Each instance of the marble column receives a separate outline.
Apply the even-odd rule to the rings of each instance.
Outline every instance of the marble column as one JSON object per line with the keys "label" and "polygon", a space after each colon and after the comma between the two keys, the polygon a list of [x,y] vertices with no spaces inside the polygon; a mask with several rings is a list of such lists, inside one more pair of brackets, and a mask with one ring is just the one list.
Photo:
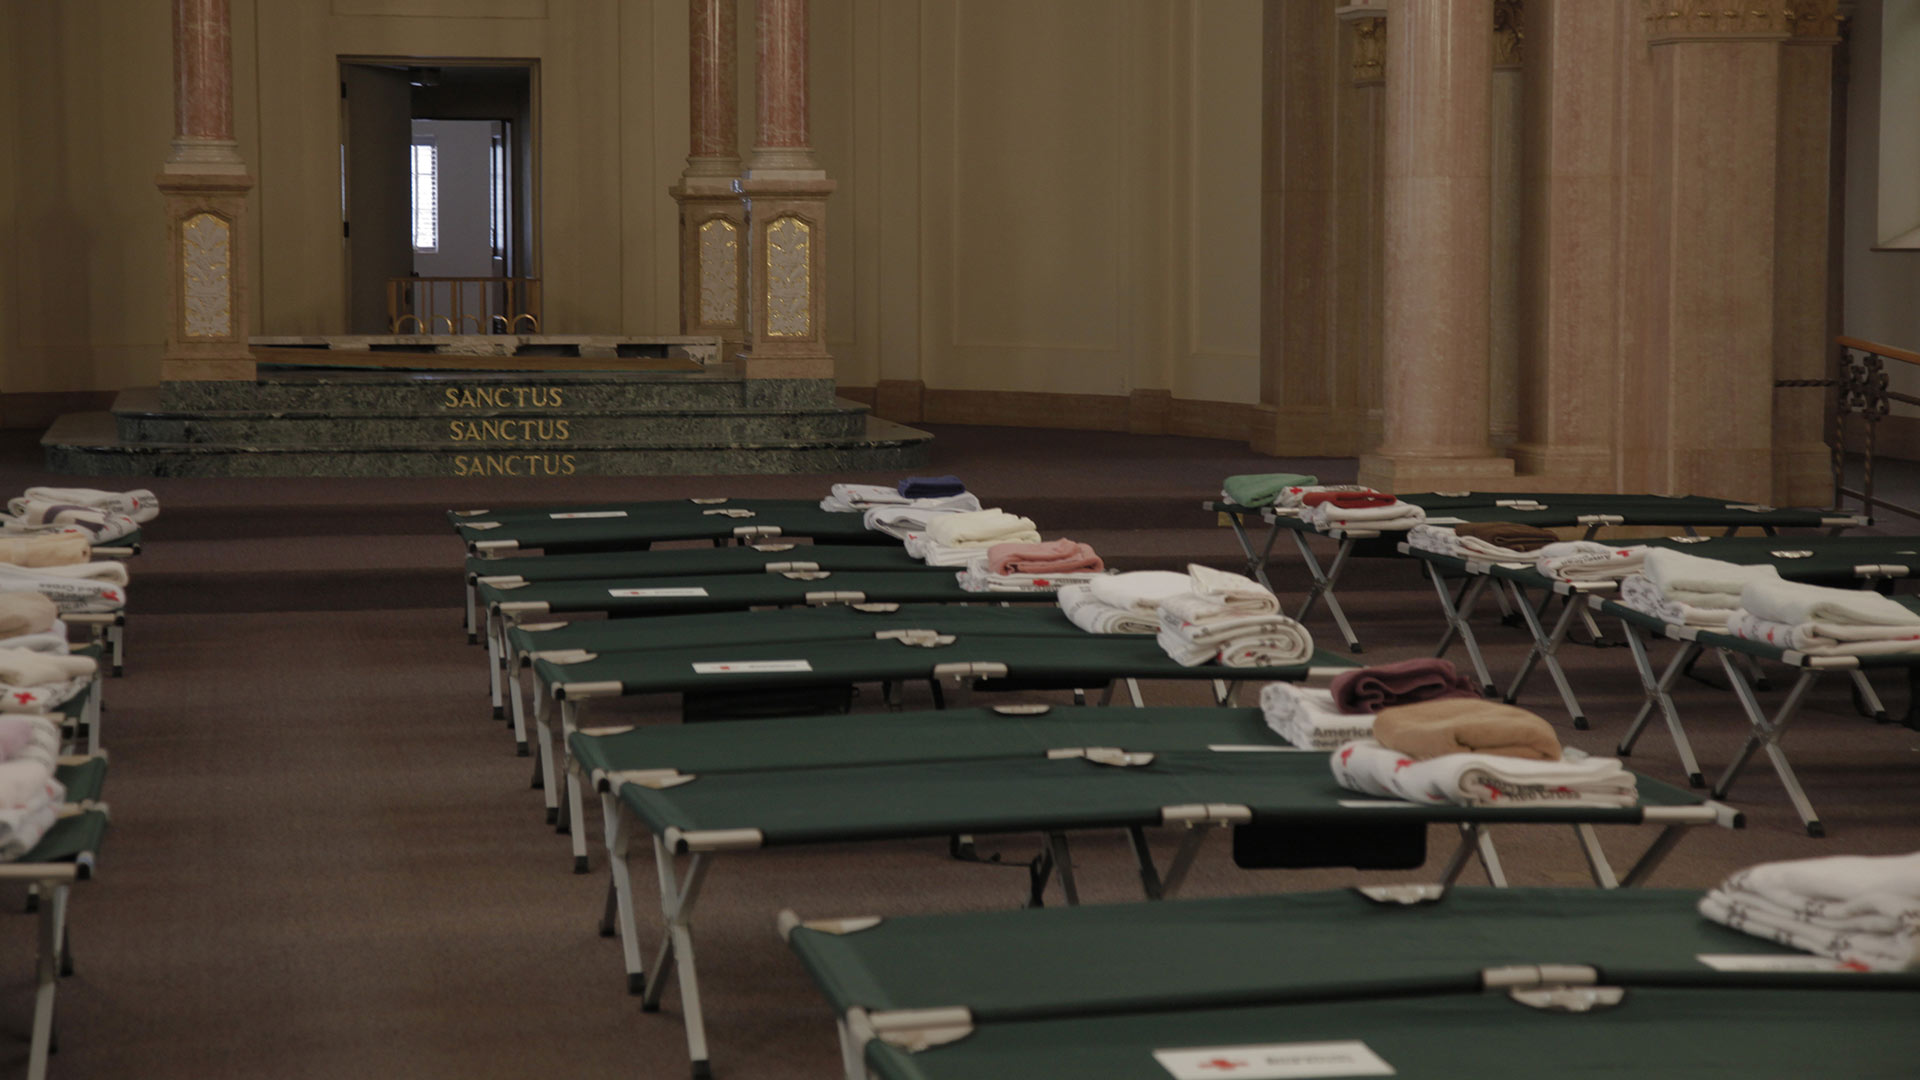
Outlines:
{"label": "marble column", "polygon": [[1519,205],[1522,197],[1523,95],[1522,0],[1494,0],[1490,128],[1492,144],[1490,216],[1489,431],[1491,445],[1503,452],[1516,441],[1518,428],[1518,387],[1520,360],[1518,304],[1521,242]]}
{"label": "marble column", "polygon": [[1782,4],[1722,6],[1652,0],[1643,6],[1649,70],[1645,124],[1647,215],[1644,229],[1631,239],[1635,269],[1643,278],[1620,399],[1632,405],[1621,418],[1619,473],[1626,490],[1705,494],[1764,502],[1772,499],[1775,260],[1779,153],[1781,44],[1788,36],[1789,16]]}
{"label": "marble column", "polygon": [[1500,486],[1512,482],[1512,460],[1494,455],[1488,443],[1488,382],[1490,278],[1492,0],[1402,0],[1391,7],[1386,63],[1385,308],[1383,354],[1383,445],[1360,458],[1360,481],[1391,490],[1418,491]]}
{"label": "marble column", "polygon": [[175,134],[157,184],[163,195],[168,233],[170,305],[160,376],[164,382],[253,378],[256,370],[248,347],[245,216],[246,194],[253,185],[233,136],[229,0],[174,0]]}
{"label": "marble column", "polygon": [[[1831,375],[1834,336],[1839,330],[1829,324],[1828,285],[1832,164],[1832,99],[1834,48],[1838,43],[1837,0],[1800,0],[1795,4],[1791,35],[1782,48],[1779,98],[1780,118],[1775,230],[1773,374],[1776,379],[1815,379]],[[1798,505],[1825,504],[1831,497],[1830,463],[1825,439],[1823,394],[1804,390],[1777,392],[1773,400],[1774,502]]]}
{"label": "marble column", "polygon": [[1547,490],[1612,490],[1621,347],[1619,320],[1621,273],[1616,231],[1621,214],[1621,154],[1616,140],[1622,125],[1623,47],[1645,48],[1636,29],[1630,42],[1617,6],[1582,0],[1526,0],[1527,55],[1522,166],[1520,308],[1520,441],[1511,450],[1520,472],[1540,476]]}
{"label": "marble column", "polygon": [[826,201],[837,185],[819,168],[810,141],[808,118],[808,0],[757,0],[757,139],[746,172],[735,188],[746,200],[749,241],[749,324],[746,350],[739,355],[743,374],[750,379],[832,379],[834,363],[826,348]]}
{"label": "marble column", "polygon": [[736,72],[737,32],[736,0],[689,0],[689,52],[690,152],[680,182],[669,190],[680,210],[680,325],[682,334],[721,337],[723,355],[732,355],[744,341],[747,321],[746,206],[732,185],[739,172]]}
{"label": "marble column", "polygon": [[1263,15],[1264,52],[1262,101],[1261,312],[1261,399],[1250,430],[1252,448],[1268,454],[1353,456],[1360,450],[1351,384],[1333,347],[1331,318],[1335,296],[1336,223],[1334,209],[1340,147],[1334,110],[1341,28],[1331,7],[1291,0],[1266,0]]}
{"label": "marble column", "polygon": [[1333,347],[1355,380],[1356,419],[1362,451],[1380,445],[1384,425],[1381,351],[1384,303],[1385,122],[1384,118],[1386,21],[1383,4],[1340,8],[1347,29],[1342,46],[1347,78],[1337,95],[1339,141],[1336,207],[1336,277]]}

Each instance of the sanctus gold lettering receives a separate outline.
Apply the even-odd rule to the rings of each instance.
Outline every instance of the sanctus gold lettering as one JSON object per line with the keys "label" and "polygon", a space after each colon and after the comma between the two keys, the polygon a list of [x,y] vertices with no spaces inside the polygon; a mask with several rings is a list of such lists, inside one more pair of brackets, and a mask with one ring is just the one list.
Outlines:
{"label": "sanctus gold lettering", "polygon": [[481,387],[460,388],[448,387],[443,391],[442,409],[511,408],[558,408],[564,405],[563,391],[556,387]]}

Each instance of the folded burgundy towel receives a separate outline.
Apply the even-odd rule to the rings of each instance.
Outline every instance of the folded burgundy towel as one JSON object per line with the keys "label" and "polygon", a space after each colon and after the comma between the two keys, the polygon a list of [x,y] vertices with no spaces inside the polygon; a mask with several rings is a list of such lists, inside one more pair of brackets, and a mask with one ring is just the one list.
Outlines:
{"label": "folded burgundy towel", "polygon": [[1346,713],[1378,713],[1382,708],[1436,699],[1461,697],[1480,698],[1482,694],[1469,678],[1460,674],[1449,660],[1435,658],[1421,658],[1345,672],[1334,679],[1330,688],[1339,711]]}
{"label": "folded burgundy towel", "polygon": [[1302,506],[1316,506],[1327,502],[1340,509],[1357,509],[1390,506],[1398,501],[1394,495],[1376,492],[1325,491],[1308,493],[1302,496],[1301,502]]}

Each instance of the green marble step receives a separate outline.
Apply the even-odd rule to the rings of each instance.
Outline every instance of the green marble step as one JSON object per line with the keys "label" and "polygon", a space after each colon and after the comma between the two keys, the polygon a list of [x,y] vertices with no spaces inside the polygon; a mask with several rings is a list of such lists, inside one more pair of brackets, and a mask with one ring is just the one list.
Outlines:
{"label": "green marble step", "polygon": [[438,444],[497,447],[579,444],[666,446],[693,443],[724,444],[855,438],[865,433],[866,406],[841,399],[828,408],[667,410],[636,412],[579,412],[563,409],[527,410],[486,410],[406,415],[221,410],[177,411],[150,407],[151,392],[128,391],[117,398],[113,410],[120,440],[131,443],[244,444],[262,446],[342,445],[360,447]]}
{"label": "green marble step", "polygon": [[835,384],[829,379],[742,379],[726,364],[695,372],[426,372],[324,370],[263,370],[256,381],[169,382],[146,390],[149,410],[176,412],[292,412],[404,416],[471,415],[486,412],[558,410],[615,413],[733,409],[785,410],[835,407]]}
{"label": "green marble step", "polygon": [[61,417],[41,439],[48,470],[86,476],[264,477],[279,476],[381,476],[532,477],[579,475],[713,475],[769,473],[818,473],[913,469],[926,465],[930,433],[866,416],[857,436],[726,442],[696,438],[672,445],[572,442],[493,447],[440,443],[355,446],[332,442],[297,446],[236,443],[142,442],[121,439],[111,413],[78,413]]}

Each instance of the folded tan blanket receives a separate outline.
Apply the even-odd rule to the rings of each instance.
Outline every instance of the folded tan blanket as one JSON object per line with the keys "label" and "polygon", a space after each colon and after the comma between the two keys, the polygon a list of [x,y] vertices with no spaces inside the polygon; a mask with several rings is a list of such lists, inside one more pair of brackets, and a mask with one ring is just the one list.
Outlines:
{"label": "folded tan blanket", "polygon": [[53,627],[58,618],[58,609],[52,600],[39,592],[0,592],[0,638],[45,632]]}
{"label": "folded tan blanket", "polygon": [[1454,753],[1475,753],[1544,761],[1560,761],[1562,751],[1552,727],[1543,718],[1527,710],[1502,703],[1464,698],[1447,698],[1385,708],[1377,714],[1373,736],[1380,744],[1419,761]]}
{"label": "folded tan blanket", "polygon": [[1472,537],[1516,551],[1526,552],[1535,550],[1558,541],[1559,537],[1551,531],[1523,524],[1508,522],[1490,522],[1472,523],[1455,524],[1454,529],[1458,536]]}
{"label": "folded tan blanket", "polygon": [[77,533],[51,533],[47,534],[0,537],[0,562],[31,568],[69,565],[87,562],[91,557],[91,545],[85,535]]}

